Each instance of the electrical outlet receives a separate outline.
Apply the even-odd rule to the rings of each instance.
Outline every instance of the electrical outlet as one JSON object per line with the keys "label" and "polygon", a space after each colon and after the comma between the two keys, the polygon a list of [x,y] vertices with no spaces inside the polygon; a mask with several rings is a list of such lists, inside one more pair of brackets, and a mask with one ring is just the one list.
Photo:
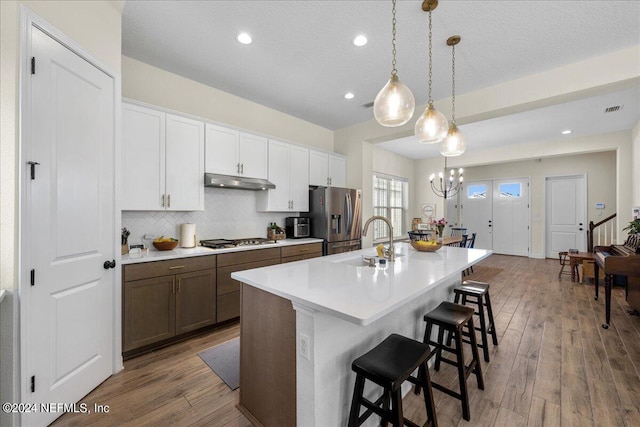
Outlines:
{"label": "electrical outlet", "polygon": [[299,340],[299,355],[308,360],[310,360],[310,338],[307,334],[300,333]]}

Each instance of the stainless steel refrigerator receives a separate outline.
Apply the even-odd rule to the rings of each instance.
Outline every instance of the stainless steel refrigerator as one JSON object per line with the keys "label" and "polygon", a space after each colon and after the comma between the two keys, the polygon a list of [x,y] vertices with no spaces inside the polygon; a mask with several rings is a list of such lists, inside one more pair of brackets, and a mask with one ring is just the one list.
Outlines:
{"label": "stainless steel refrigerator", "polygon": [[335,187],[317,187],[310,190],[310,202],[309,215],[311,219],[311,237],[324,239],[323,254],[328,255],[357,250],[361,249],[362,209],[361,190]]}

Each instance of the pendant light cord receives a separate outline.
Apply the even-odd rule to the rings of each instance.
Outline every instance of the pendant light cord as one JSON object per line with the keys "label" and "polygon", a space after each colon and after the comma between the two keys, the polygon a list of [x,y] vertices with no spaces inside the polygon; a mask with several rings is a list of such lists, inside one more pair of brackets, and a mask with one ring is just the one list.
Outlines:
{"label": "pendant light cord", "polygon": [[392,3],[392,57],[393,55],[392,64],[392,76],[397,76],[396,61],[396,0],[393,0]]}
{"label": "pendant light cord", "polygon": [[455,124],[455,43],[452,47],[452,124],[456,125]]}
{"label": "pendant light cord", "polygon": [[429,24],[428,29],[429,27],[428,48],[428,105],[432,105],[433,101],[432,100],[432,12],[429,8]]}

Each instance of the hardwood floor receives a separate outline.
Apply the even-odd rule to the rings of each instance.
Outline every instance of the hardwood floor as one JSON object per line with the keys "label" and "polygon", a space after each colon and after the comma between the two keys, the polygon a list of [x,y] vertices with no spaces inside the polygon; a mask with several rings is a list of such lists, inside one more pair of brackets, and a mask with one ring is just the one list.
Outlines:
{"label": "hardwood floor", "polygon": [[[559,261],[494,255],[478,265],[470,278],[489,282],[499,342],[497,347],[491,346],[491,362],[482,364],[486,390],[478,390],[473,377],[469,378],[471,422],[462,420],[460,402],[438,391],[434,391],[439,426],[594,426],[640,426],[640,317],[628,315],[623,289],[615,288],[610,329],[600,327],[604,320],[604,295],[599,302],[593,299],[593,285],[573,283],[565,276],[558,281]],[[83,400],[92,408],[94,404],[109,405],[109,414],[66,414],[55,422],[54,426],[130,426],[155,425],[238,427],[251,425],[237,409],[238,390],[232,391],[203,363],[196,353],[239,335],[239,328],[236,324],[125,362],[125,370],[104,382]],[[405,416],[420,424],[426,419],[422,398],[411,393],[404,398]],[[431,371],[432,377],[455,388],[457,377],[453,367],[444,364],[438,373]]]}

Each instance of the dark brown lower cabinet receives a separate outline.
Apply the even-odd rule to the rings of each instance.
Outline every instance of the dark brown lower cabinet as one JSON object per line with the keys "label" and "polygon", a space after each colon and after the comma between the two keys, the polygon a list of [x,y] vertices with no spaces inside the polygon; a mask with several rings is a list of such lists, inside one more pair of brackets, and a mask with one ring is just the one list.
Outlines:
{"label": "dark brown lower cabinet", "polygon": [[124,353],[166,341],[184,334],[216,323],[216,261],[214,256],[197,257],[200,259],[181,259],[125,265],[123,271],[123,349]]}
{"label": "dark brown lower cabinet", "polygon": [[123,300],[123,316],[124,336],[123,351],[127,351],[167,339],[175,336],[175,295],[173,291],[175,285],[174,276],[163,276],[154,278],[125,282]]}
{"label": "dark brown lower cabinet", "polygon": [[212,269],[176,275],[176,311],[175,324],[176,334],[180,334],[192,331],[207,326],[212,325],[216,323],[216,270],[213,269]]}
{"label": "dark brown lower cabinet", "polygon": [[218,255],[217,266],[217,280],[218,284],[217,291],[217,321],[220,322],[231,319],[236,318],[240,316],[240,282],[231,278],[231,273],[238,271],[274,265],[280,263],[280,248],[268,248],[222,254]]}

